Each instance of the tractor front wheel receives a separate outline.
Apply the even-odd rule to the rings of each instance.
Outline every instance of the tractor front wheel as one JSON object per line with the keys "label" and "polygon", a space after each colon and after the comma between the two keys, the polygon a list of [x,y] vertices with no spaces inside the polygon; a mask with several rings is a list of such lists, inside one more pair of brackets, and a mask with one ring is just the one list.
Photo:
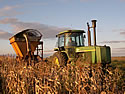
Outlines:
{"label": "tractor front wheel", "polygon": [[66,66],[68,58],[67,57],[65,53],[60,52],[56,52],[55,54],[54,52],[52,63],[58,66],[59,67]]}

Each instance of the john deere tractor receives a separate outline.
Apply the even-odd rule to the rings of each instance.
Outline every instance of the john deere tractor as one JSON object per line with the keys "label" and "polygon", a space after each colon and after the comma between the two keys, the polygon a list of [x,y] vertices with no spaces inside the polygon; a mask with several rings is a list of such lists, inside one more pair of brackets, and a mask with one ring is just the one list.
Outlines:
{"label": "john deere tractor", "polygon": [[[53,54],[53,63],[54,63],[59,66],[63,66],[67,64],[67,63],[71,63],[76,61],[79,57],[82,62],[83,63],[87,62],[88,63],[94,64],[98,63],[102,64],[106,64],[111,62],[111,56],[110,47],[108,46],[97,46],[96,43],[96,20],[92,20],[92,27],[89,26],[89,23],[87,23],[88,29],[88,46],[85,46],[85,40],[86,36],[85,35],[85,31],[83,30],[68,30],[61,32],[57,35],[58,39],[58,47],[54,49],[54,51],[58,51]],[[91,33],[90,29],[93,28],[94,39],[94,43],[92,46],[91,41]]]}

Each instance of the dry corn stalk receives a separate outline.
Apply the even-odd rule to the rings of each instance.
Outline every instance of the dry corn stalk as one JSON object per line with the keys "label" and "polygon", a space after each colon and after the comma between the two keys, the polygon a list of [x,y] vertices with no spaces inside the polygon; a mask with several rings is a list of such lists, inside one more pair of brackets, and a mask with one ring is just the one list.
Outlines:
{"label": "dry corn stalk", "polygon": [[107,68],[105,73],[103,72],[101,67],[97,66],[91,66],[93,67],[87,66],[81,66],[83,67],[75,66],[68,64],[67,66],[59,68],[57,66],[53,66],[51,63],[51,61],[47,62],[40,62],[32,66],[27,67],[25,63],[27,62],[24,62],[16,63],[14,57],[10,57],[5,56],[1,57],[0,58],[0,80],[1,82],[0,87],[3,89],[0,89],[0,92],[4,93],[25,94],[33,94],[31,93],[42,94],[44,93],[49,94],[63,94],[67,93],[80,94],[107,94],[124,92],[124,87],[122,86],[118,86],[119,79],[121,79],[122,75],[123,74],[120,74],[118,70],[114,70],[112,69],[110,70],[108,69]]}

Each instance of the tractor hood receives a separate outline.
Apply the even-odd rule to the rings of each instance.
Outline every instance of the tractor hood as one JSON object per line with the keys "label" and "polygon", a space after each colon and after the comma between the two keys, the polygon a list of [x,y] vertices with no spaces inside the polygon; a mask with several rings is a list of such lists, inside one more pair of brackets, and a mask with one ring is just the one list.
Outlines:
{"label": "tractor hood", "polygon": [[[77,52],[75,53],[84,54],[83,57],[87,62],[98,63],[111,63],[111,58],[110,47],[108,46],[89,46],[85,47],[77,47],[75,51]],[[89,59],[86,59],[87,58]]]}

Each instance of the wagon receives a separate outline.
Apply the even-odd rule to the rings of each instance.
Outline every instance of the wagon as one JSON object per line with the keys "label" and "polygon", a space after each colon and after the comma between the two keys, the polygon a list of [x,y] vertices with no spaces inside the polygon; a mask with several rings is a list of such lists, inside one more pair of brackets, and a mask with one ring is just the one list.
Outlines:
{"label": "wagon", "polygon": [[32,29],[25,29],[27,30],[23,30],[23,31],[16,34],[9,39],[10,40],[10,44],[11,44],[13,48],[16,53],[17,57],[20,59],[25,59],[30,57],[31,59],[38,56],[42,58],[40,59],[43,59],[43,42],[41,41],[42,35],[38,30]]}

